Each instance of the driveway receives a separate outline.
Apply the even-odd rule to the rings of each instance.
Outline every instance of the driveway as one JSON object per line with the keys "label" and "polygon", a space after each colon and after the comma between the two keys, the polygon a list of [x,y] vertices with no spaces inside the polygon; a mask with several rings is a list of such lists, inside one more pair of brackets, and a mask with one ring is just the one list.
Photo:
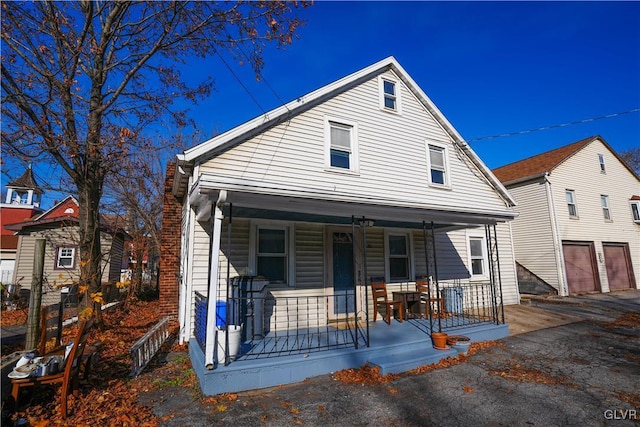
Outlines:
{"label": "driveway", "polygon": [[263,425],[272,426],[306,425],[340,426],[559,426],[640,425],[640,291],[534,300],[530,304],[507,309],[507,319],[512,320],[515,334],[473,354],[462,363],[421,374],[403,375],[389,383],[372,385],[346,384],[335,380],[329,375],[313,378],[297,384],[237,394],[230,398],[204,399],[194,397],[189,390],[173,386],[143,394],[140,403],[149,405],[165,426],[229,425],[238,427]]}

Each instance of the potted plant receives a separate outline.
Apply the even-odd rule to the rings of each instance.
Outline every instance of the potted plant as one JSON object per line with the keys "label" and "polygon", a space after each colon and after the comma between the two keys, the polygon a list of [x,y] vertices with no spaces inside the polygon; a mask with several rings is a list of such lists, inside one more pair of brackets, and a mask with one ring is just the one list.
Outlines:
{"label": "potted plant", "polygon": [[432,332],[431,336],[432,338],[434,348],[439,349],[448,349],[447,344],[447,334],[442,332]]}
{"label": "potted plant", "polygon": [[459,353],[463,354],[467,354],[469,348],[471,343],[471,341],[469,337],[461,335],[452,335],[447,338],[446,343],[453,348]]}

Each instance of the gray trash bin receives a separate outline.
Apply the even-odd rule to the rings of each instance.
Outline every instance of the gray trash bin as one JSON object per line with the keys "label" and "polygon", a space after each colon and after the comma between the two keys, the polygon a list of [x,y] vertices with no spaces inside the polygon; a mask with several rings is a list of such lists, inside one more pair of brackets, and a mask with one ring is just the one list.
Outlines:
{"label": "gray trash bin", "polygon": [[462,315],[464,313],[463,308],[463,304],[464,292],[462,287],[449,287],[442,289],[442,293],[444,301],[444,306],[447,313],[454,314],[458,314]]}
{"label": "gray trash bin", "polygon": [[237,290],[239,296],[240,306],[239,310],[241,321],[244,325],[242,341],[264,338],[264,325],[265,321],[264,316],[265,310],[264,310],[267,293],[267,286],[269,282],[266,278],[259,276],[240,276],[233,279],[234,291],[234,295]]}

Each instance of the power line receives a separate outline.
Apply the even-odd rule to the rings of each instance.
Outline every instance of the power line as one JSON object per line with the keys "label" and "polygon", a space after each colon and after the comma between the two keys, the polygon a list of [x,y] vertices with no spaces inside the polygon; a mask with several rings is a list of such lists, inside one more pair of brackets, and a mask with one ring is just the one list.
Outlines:
{"label": "power line", "polygon": [[247,93],[249,96],[264,114],[266,114],[266,111],[256,99],[246,86],[237,75],[223,57],[221,53],[216,49],[215,52],[216,52],[223,63],[238,82]]}
{"label": "power line", "polygon": [[513,132],[481,137],[468,139],[467,142],[486,140],[519,135],[541,131],[564,127],[580,124],[591,122],[603,119],[611,118],[631,113],[640,112],[640,108],[636,108],[631,110],[585,119],[578,120],[570,122],[531,129]]}

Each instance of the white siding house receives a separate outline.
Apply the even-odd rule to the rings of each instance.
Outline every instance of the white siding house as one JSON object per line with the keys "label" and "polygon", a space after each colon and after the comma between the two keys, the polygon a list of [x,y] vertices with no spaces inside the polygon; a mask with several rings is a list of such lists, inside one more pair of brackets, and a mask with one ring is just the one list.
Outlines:
{"label": "white siding house", "polygon": [[[209,314],[226,302],[227,317],[233,306],[233,277],[259,276],[267,278],[263,332],[373,318],[374,305],[367,292],[371,277],[383,277],[390,291],[414,289],[416,276],[431,276],[435,286],[465,288],[464,311],[494,310],[494,320],[498,305],[519,303],[510,222],[515,216],[513,198],[396,60],[390,57],[311,93],[177,155],[173,192],[183,202],[180,298],[181,341],[197,336],[196,294],[208,296]],[[206,336],[205,364],[213,364],[210,339]],[[210,315],[206,331],[215,326]],[[495,300],[481,302],[489,293]]]}
{"label": "white siding house", "polygon": [[[596,136],[493,170],[517,200],[519,217],[512,223],[516,261],[526,270],[561,295],[572,293],[593,291],[606,292],[621,289],[636,288],[640,283],[640,218],[638,214],[640,203],[640,178],[611,148],[602,137]],[[521,288],[526,281],[520,280]]]}

